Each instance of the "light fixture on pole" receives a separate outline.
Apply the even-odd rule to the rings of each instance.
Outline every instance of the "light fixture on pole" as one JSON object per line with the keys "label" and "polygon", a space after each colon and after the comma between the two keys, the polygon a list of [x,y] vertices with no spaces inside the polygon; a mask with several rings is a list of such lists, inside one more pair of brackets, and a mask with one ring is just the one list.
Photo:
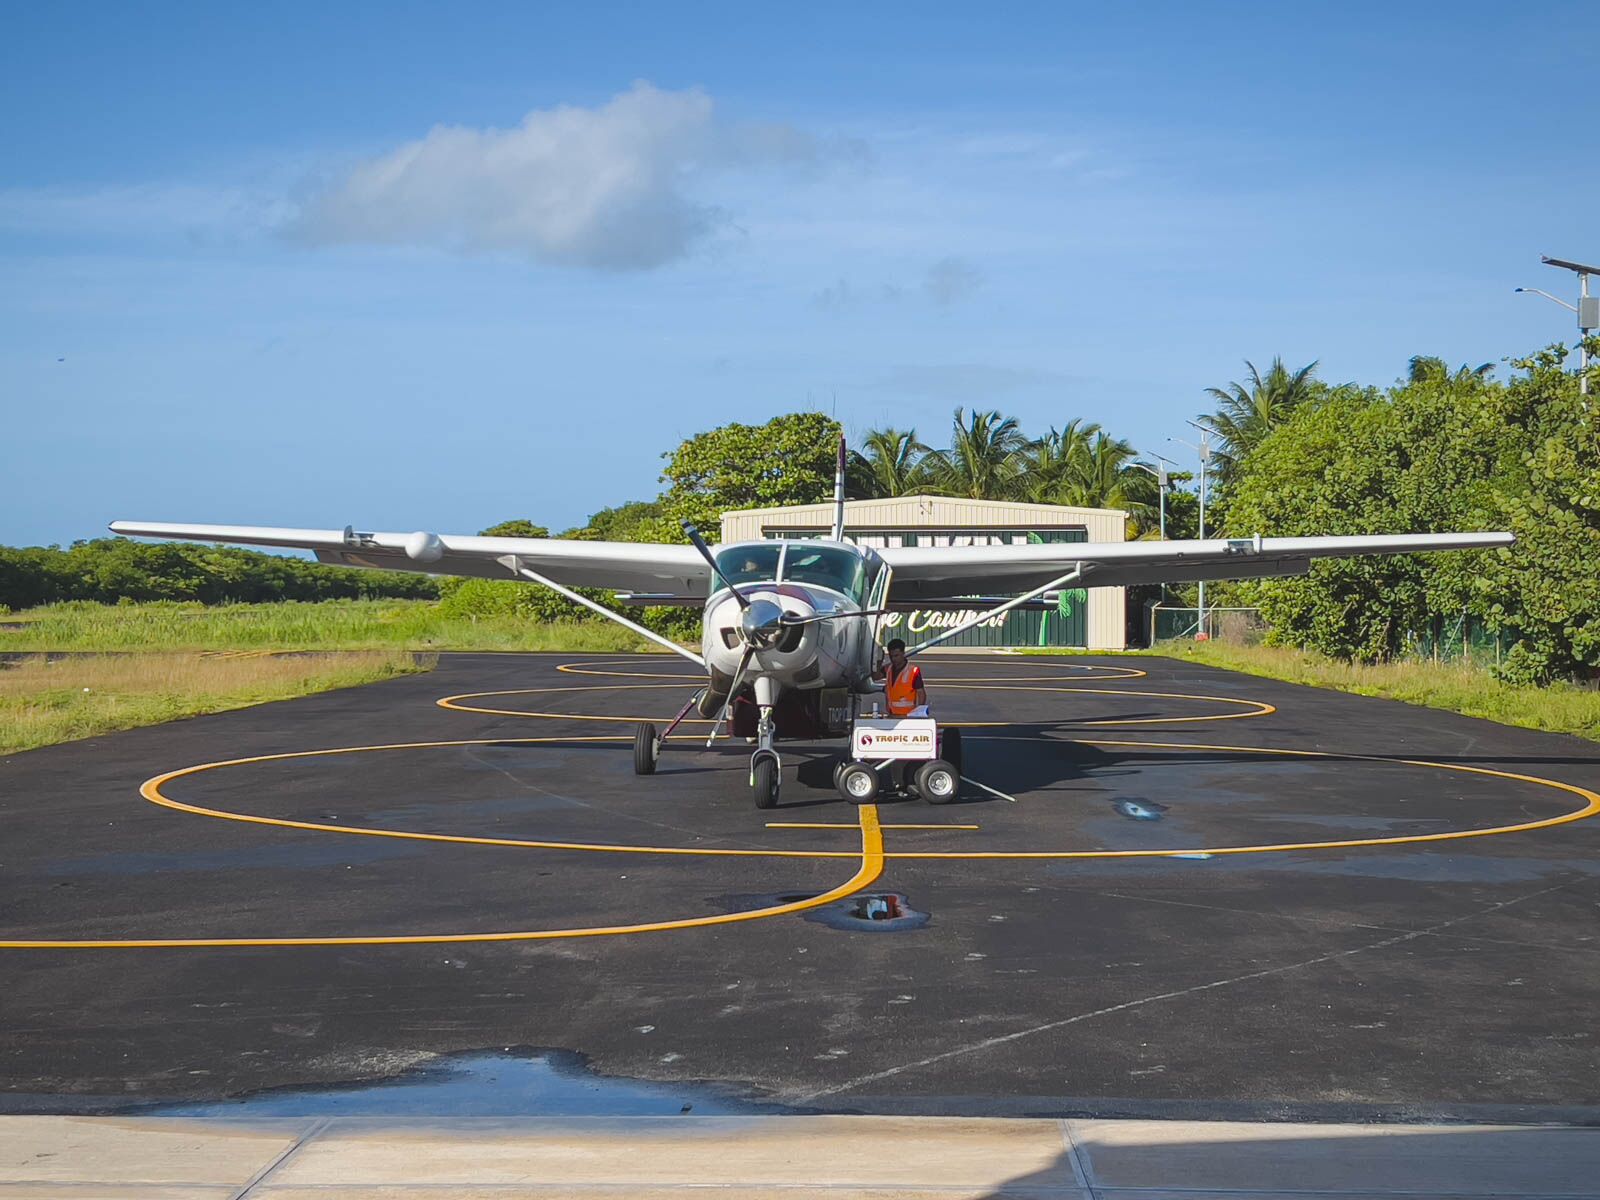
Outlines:
{"label": "light fixture on pole", "polygon": [[1540,256],[1543,264],[1577,273],[1579,285],[1579,299],[1576,307],[1537,288],[1517,288],[1518,292],[1529,292],[1544,296],[1576,313],[1580,335],[1579,390],[1582,395],[1588,395],[1588,371],[1589,361],[1587,339],[1596,329],[1600,329],[1600,298],[1589,295],[1589,275],[1594,274],[1600,275],[1600,267],[1544,256]]}
{"label": "light fixture on pole", "polygon": [[1167,467],[1172,461],[1148,452],[1147,456],[1156,459],[1161,465],[1155,468],[1143,462],[1133,462],[1133,466],[1153,475],[1158,481],[1159,513],[1159,540],[1166,540],[1166,499],[1170,484]]}
{"label": "light fixture on pole", "polygon": [[[1200,461],[1199,529],[1199,538],[1204,541],[1206,533],[1206,513],[1208,482],[1208,467],[1211,451],[1209,439],[1212,431],[1192,421],[1185,420],[1187,424],[1200,431],[1201,437],[1198,445],[1178,438],[1167,438],[1197,451]],[[1205,580],[1198,580],[1198,629],[1197,640],[1205,640],[1210,637],[1206,627],[1205,591]]]}

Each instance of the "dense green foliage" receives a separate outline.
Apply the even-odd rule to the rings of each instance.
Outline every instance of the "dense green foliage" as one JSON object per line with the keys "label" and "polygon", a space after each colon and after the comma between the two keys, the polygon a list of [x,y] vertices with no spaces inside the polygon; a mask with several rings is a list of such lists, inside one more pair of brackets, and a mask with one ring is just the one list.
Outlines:
{"label": "dense green foliage", "polygon": [[0,548],[0,606],[18,609],[72,600],[101,601],[193,600],[208,604],[286,600],[305,601],[364,598],[428,598],[437,595],[437,582],[428,577],[404,573],[329,566],[301,559],[230,548],[184,544],[141,544],[116,537],[75,543],[70,547]]}
{"label": "dense green foliage", "polygon": [[668,486],[659,499],[663,515],[673,523],[686,520],[715,533],[722,511],[810,503],[826,500],[832,493],[840,425],[820,412],[786,414],[759,426],[729,424],[688,439],[670,454],[662,478]]}
{"label": "dense green foliage", "polygon": [[1388,390],[1341,388],[1300,407],[1236,460],[1227,496],[1226,532],[1237,537],[1260,531],[1281,535],[1510,530],[1520,539],[1513,549],[1456,554],[1318,561],[1307,576],[1248,585],[1272,627],[1272,640],[1367,663],[1402,656],[1414,639],[1437,633],[1442,623],[1476,618],[1505,635],[1513,647],[1500,669],[1506,677],[1536,683],[1560,677],[1593,677],[1600,664],[1600,455],[1595,415],[1586,409],[1558,348],[1515,363],[1520,372],[1508,383],[1495,382],[1485,368],[1449,370],[1436,359],[1414,359],[1407,379]]}

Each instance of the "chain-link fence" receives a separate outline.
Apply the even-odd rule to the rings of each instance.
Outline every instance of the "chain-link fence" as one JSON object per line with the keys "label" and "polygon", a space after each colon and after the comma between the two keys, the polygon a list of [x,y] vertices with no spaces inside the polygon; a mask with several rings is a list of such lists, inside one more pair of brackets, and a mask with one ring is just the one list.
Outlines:
{"label": "chain-link fence", "polygon": [[[1487,625],[1483,620],[1463,612],[1453,617],[1437,616],[1424,629],[1407,634],[1402,645],[1401,658],[1469,664],[1480,667],[1497,667],[1515,639]],[[1158,605],[1149,607],[1147,629],[1151,646],[1163,640],[1220,640],[1249,645],[1262,641],[1268,628],[1258,609],[1250,607],[1208,607],[1205,611],[1203,629],[1199,609]]]}
{"label": "chain-link fence", "polygon": [[1157,604],[1149,609],[1149,644],[1153,646],[1159,641],[1172,639],[1203,640],[1215,639],[1250,644],[1259,642],[1267,631],[1258,609],[1251,607],[1206,607],[1203,620],[1199,609],[1164,606]]}
{"label": "chain-link fence", "polygon": [[1462,662],[1478,666],[1498,666],[1513,640],[1476,617],[1463,613],[1453,617],[1436,617],[1426,629],[1408,635],[1403,653],[1407,657],[1443,662]]}

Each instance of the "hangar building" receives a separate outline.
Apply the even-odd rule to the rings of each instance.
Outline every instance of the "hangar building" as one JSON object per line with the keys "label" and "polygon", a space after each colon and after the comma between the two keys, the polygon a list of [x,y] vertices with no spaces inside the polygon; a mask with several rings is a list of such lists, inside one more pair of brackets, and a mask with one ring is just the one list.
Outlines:
{"label": "hangar building", "polygon": [[[920,495],[846,502],[846,526],[849,538],[872,547],[1125,541],[1125,511]],[[1056,611],[1014,611],[951,639],[946,646],[1026,647],[1053,646],[1111,649],[1126,648],[1125,588],[1093,587],[1065,592]],[[829,533],[834,512],[831,502],[808,505],[728,511],[721,515],[722,544],[773,537],[824,537]],[[913,642],[912,634],[951,626],[976,613],[945,609],[891,614],[885,618],[885,637],[900,635]]]}

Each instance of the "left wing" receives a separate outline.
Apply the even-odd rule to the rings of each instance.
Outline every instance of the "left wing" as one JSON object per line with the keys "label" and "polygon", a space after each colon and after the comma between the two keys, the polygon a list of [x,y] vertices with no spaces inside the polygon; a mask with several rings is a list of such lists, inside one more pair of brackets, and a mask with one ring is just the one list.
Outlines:
{"label": "left wing", "polygon": [[1173,541],[883,548],[877,552],[894,569],[892,589],[895,601],[953,599],[982,592],[1006,591],[1018,595],[1044,586],[1081,565],[1081,576],[1068,586],[1122,586],[1151,583],[1241,579],[1304,574],[1313,558],[1414,553],[1510,546],[1516,539],[1508,532],[1218,539]]}
{"label": "left wing", "polygon": [[709,592],[710,569],[692,545],[444,535],[425,532],[370,532],[241,526],[173,524],[121,521],[111,523],[110,530],[120,535],[300,549],[314,552],[320,562],[338,565],[501,579],[515,578],[500,559],[513,555],[524,565],[566,586],[598,588],[704,599]]}

